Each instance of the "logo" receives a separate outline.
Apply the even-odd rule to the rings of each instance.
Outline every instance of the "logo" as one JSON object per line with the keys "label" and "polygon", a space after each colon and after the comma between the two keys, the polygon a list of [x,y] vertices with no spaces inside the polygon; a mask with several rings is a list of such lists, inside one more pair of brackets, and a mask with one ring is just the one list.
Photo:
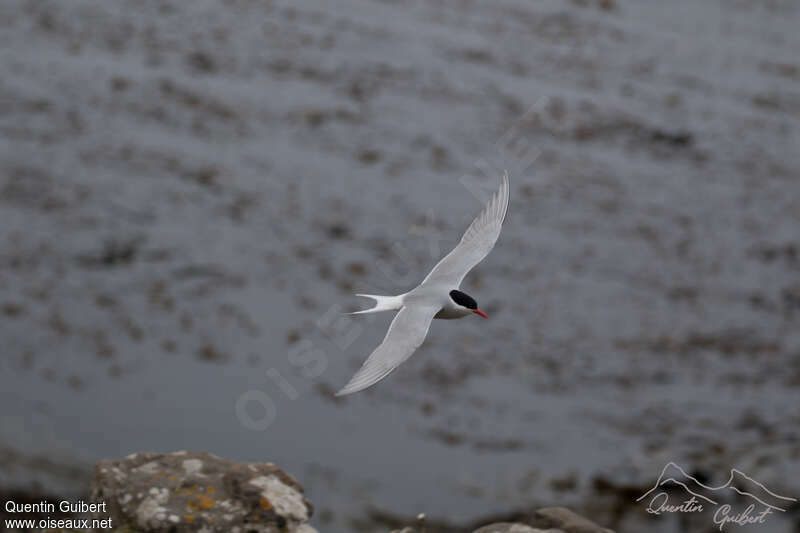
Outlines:
{"label": "logo", "polygon": [[[635,501],[645,503],[647,512],[654,515],[660,515],[670,513],[702,513],[706,511],[712,512],[712,521],[722,532],[727,525],[742,526],[752,524],[764,524],[772,514],[785,512],[799,500],[793,498],[779,495],[737,469],[731,469],[728,481],[717,487],[708,486],[689,474],[674,462],[669,462],[664,467],[654,486]],[[737,496],[742,496],[746,503],[738,503],[734,506],[726,502]]]}

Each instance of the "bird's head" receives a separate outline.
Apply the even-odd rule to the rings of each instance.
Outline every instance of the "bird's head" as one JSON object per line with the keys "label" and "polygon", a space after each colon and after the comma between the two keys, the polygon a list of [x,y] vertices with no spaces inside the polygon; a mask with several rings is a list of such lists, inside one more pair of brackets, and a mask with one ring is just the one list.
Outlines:
{"label": "bird's head", "polygon": [[451,290],[449,294],[452,301],[458,306],[466,309],[485,318],[489,318],[486,314],[478,308],[476,300],[465,293],[458,290]]}

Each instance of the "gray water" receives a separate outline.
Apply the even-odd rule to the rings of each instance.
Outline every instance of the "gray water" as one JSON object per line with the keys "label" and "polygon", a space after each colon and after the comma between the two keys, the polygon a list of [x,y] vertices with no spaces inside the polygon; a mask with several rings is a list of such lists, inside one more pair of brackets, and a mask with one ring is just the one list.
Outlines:
{"label": "gray water", "polygon": [[[679,531],[685,526],[649,516],[621,488],[651,486],[667,461],[702,471],[718,484],[736,467],[780,494],[800,498],[800,415],[797,409],[800,378],[800,47],[798,6],[791,2],[463,2],[128,2],[6,1],[0,7],[0,237],[0,340],[1,488],[32,486],[63,493],[81,490],[93,461],[144,450],[196,449],[239,460],[274,461],[300,480],[315,506],[315,525],[325,531],[387,531],[387,514],[405,520],[419,513],[455,524],[549,504],[569,505],[620,531]],[[462,286],[491,317],[436,322],[419,352],[379,386],[341,401],[332,397],[382,338],[392,315],[341,318],[364,303],[352,293],[400,294],[421,280],[478,213],[504,167],[513,179],[509,215],[496,248]],[[84,481],[42,466],[42,458],[84,470]],[[773,531],[790,531],[797,512],[769,522]]]}

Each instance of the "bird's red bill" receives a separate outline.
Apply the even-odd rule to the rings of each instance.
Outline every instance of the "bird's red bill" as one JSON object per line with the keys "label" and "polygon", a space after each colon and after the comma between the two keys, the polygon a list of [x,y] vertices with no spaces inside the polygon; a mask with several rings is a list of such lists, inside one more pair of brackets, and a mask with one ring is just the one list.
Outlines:
{"label": "bird's red bill", "polygon": [[479,309],[475,309],[474,311],[473,309],[473,313],[477,314],[483,317],[484,318],[488,318],[488,317],[484,312]]}

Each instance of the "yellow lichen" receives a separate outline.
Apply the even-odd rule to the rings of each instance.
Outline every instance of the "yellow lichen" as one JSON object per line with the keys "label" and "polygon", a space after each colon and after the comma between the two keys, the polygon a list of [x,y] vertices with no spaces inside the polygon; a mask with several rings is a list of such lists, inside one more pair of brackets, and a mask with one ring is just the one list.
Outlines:
{"label": "yellow lichen", "polygon": [[268,499],[262,496],[260,499],[259,504],[261,508],[265,510],[269,510],[272,509],[272,505]]}
{"label": "yellow lichen", "polygon": [[204,494],[197,494],[192,499],[187,502],[187,507],[192,510],[199,512],[203,510],[208,510],[214,507],[216,503],[215,499]]}
{"label": "yellow lichen", "polygon": [[215,499],[211,497],[207,496],[203,494],[198,494],[194,497],[198,500],[200,506],[204,509],[209,509],[213,508],[216,503]]}

